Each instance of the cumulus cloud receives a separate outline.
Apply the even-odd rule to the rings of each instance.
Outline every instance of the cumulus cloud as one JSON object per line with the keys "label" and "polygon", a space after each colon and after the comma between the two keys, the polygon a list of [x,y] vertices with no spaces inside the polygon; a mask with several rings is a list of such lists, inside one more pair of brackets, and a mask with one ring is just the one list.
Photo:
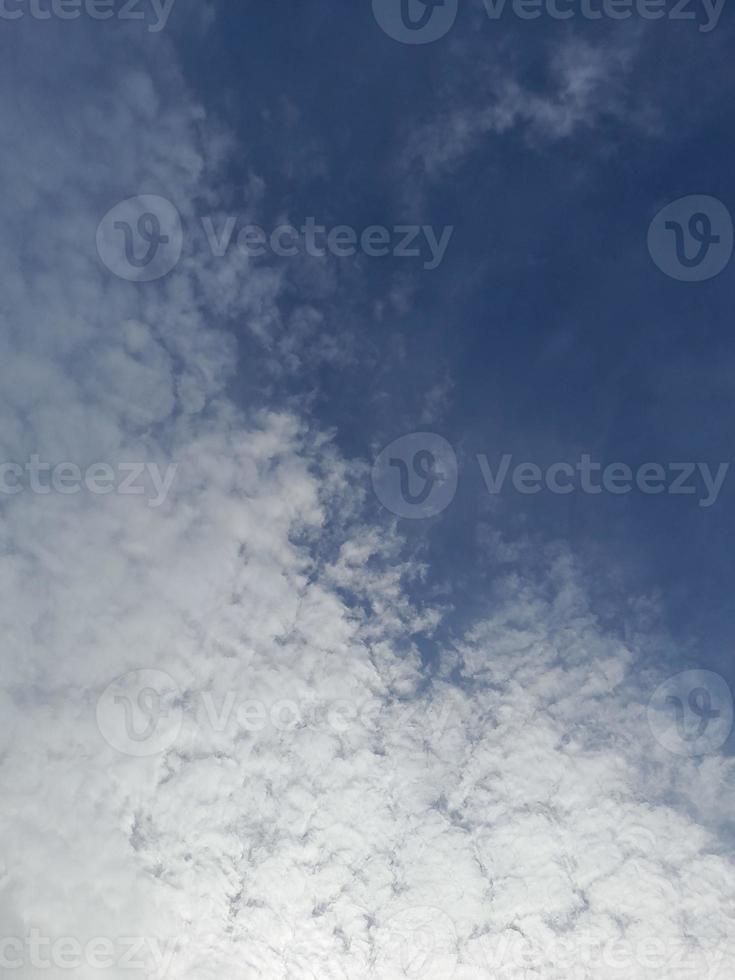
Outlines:
{"label": "cumulus cloud", "polygon": [[[415,637],[435,631],[442,611],[412,599],[424,570],[405,559],[394,528],[368,525],[362,517],[365,469],[345,463],[328,438],[292,412],[256,411],[235,404],[228,389],[238,354],[224,326],[236,318],[255,331],[273,318],[281,282],[266,269],[243,275],[192,247],[166,279],[141,285],[118,279],[101,264],[94,245],[97,221],[118,200],[140,193],[161,194],[176,204],[185,224],[198,197],[212,194],[229,142],[188,95],[168,41],[131,30],[113,37],[81,23],[40,30],[34,23],[18,25],[16,49],[0,64],[3,131],[16,149],[5,177],[0,244],[4,273],[0,402],[3,459],[25,463],[35,452],[52,461],[176,464],[176,478],[162,506],[150,508],[144,495],[22,492],[2,499],[3,689],[0,915],[9,976],[58,978],[110,976],[186,977],[473,977],[672,976],[672,955],[688,956],[686,977],[726,977],[735,962],[731,943],[735,877],[722,834],[732,803],[732,763],[722,758],[674,759],[655,741],[646,722],[645,698],[655,678],[642,650],[606,634],[593,614],[575,569],[563,552],[550,556],[540,582],[520,569],[509,577],[485,619],[443,649],[433,674],[423,669]],[[31,63],[39,79],[18,93],[10,83]],[[146,725],[163,726],[146,746]]]}

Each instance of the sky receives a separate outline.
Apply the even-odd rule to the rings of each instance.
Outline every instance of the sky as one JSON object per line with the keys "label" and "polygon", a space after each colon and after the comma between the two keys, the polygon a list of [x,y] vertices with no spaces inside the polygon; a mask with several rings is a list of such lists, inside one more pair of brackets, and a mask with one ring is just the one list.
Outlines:
{"label": "sky", "polygon": [[187,980],[325,978],[726,980],[735,965],[732,505],[733,98],[733,13],[715,0],[438,0],[360,1],[0,0],[0,116],[4,141],[0,231],[0,572],[3,596],[0,665],[0,966],[11,978]]}

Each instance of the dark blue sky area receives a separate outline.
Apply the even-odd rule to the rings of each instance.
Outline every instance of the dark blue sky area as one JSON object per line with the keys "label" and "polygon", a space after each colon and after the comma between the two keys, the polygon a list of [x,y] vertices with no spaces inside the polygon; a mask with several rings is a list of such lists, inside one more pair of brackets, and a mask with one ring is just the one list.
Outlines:
{"label": "dark blue sky area", "polygon": [[[460,458],[460,489],[452,506],[431,522],[402,522],[410,539],[424,538],[436,584],[451,582],[451,596],[462,616],[484,599],[499,566],[486,532],[564,540],[603,577],[633,593],[660,595],[672,626],[694,662],[716,666],[732,678],[734,628],[732,522],[735,469],[713,507],[700,508],[697,496],[519,495],[510,488],[490,502],[475,457],[484,452],[495,469],[503,453],[544,466],[588,453],[600,463],[707,462],[714,469],[733,458],[733,263],[709,282],[687,283],[667,277],[652,261],[645,244],[649,223],[666,203],[693,193],[715,196],[735,215],[735,121],[732,14],[726,10],[716,30],[704,35],[692,23],[488,21],[479,5],[463,4],[452,33],[430,45],[406,46],[386,36],[373,19],[370,3],[282,2],[223,4],[205,44],[188,48],[187,71],[194,90],[251,150],[232,175],[232,204],[252,172],[267,180],[259,217],[265,224],[314,216],[324,225],[394,225],[412,221],[455,230],[440,268],[425,271],[417,259],[339,259],[325,286],[319,259],[287,268],[295,283],[293,303],[312,302],[346,361],[315,363],[308,377],[280,379],[295,396],[309,390],[317,423],[334,427],[345,453],[371,461],[378,449],[405,433],[426,429],[445,435]],[[503,129],[479,121],[513,83],[529,98],[560,102],[559,52],[600,69],[593,89],[568,128],[522,116]],[[416,134],[429,131],[444,165],[428,159]],[[461,147],[452,119],[472,133]],[[392,306],[385,298],[399,286],[405,298]]]}

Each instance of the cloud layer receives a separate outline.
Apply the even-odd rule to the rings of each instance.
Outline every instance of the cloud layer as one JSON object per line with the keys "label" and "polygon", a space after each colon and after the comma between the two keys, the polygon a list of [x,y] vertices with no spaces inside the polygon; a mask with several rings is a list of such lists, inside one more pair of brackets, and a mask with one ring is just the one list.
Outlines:
{"label": "cloud layer", "polygon": [[[518,564],[480,622],[443,649],[433,677],[423,669],[415,638],[434,631],[442,612],[412,599],[424,571],[407,560],[394,528],[368,525],[361,515],[367,473],[341,459],[329,438],[293,412],[249,412],[230,397],[237,348],[225,328],[235,322],[258,334],[278,319],[279,275],[216,262],[193,242],[169,277],[143,286],[117,279],[100,263],[94,246],[97,221],[118,201],[142,192],[167,196],[188,223],[200,198],[212,198],[231,142],[188,94],[169,41],[132,29],[106,35],[96,24],[20,25],[14,50],[0,65],[3,129],[15,152],[4,175],[0,384],[3,458],[23,463],[36,453],[55,461],[177,464],[176,478],[163,505],[152,510],[142,496],[26,493],[2,499],[3,691],[0,906],[5,947],[19,978],[68,976],[60,956],[44,968],[27,937],[113,943],[107,977],[130,977],[124,947],[149,975],[196,980],[226,977],[533,977],[726,977],[732,973],[735,873],[724,843],[733,802],[730,760],[675,758],[656,742],[646,720],[646,697],[660,677],[647,664],[647,636],[624,644],[598,624],[571,560],[560,550],[543,557],[540,578]],[[157,753],[131,755],[118,719],[108,722],[126,690],[138,733],[153,702],[136,685],[141,669],[168,676],[171,689],[154,691],[170,720]],[[88,950],[73,972],[83,980],[100,975]],[[18,93],[10,83],[30,63],[35,79]],[[573,106],[585,104],[585,86],[567,80]],[[108,698],[108,684],[132,674]]]}

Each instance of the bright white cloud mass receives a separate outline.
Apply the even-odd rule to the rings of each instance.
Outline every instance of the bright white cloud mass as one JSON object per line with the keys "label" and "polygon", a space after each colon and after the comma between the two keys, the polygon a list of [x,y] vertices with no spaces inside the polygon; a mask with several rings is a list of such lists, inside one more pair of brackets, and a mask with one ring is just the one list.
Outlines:
{"label": "bright white cloud mass", "polygon": [[[20,492],[2,497],[2,730],[0,736],[0,956],[10,977],[295,978],[686,978],[726,980],[735,968],[735,876],[730,851],[734,764],[720,755],[690,758],[670,754],[652,736],[645,703],[665,673],[655,666],[662,641],[644,628],[623,642],[597,619],[576,566],[563,547],[513,549],[502,588],[489,597],[484,617],[441,648],[435,675],[427,682],[415,637],[432,634],[444,611],[417,598],[424,570],[407,556],[399,532],[364,517],[365,468],[341,457],[331,438],[294,410],[250,412],[236,404],[231,387],[237,357],[230,326],[267,338],[278,317],[279,277],[266,267],[244,270],[190,246],[172,274],[140,286],[111,276],[94,251],[97,222],[118,201],[139,193],[161,194],[191,220],[197,199],[215,201],[234,143],[188,94],[170,44],[140,31],[20,24],[0,63],[3,134],[8,145],[2,194],[1,429],[3,459],[119,465],[146,461],[177,472],[163,503],[150,508],[148,494]],[[115,709],[139,670],[170,678],[158,751],[138,753]],[[128,702],[139,731],[152,704],[145,692]],[[33,84],[14,84],[31,58],[37,70]]]}

